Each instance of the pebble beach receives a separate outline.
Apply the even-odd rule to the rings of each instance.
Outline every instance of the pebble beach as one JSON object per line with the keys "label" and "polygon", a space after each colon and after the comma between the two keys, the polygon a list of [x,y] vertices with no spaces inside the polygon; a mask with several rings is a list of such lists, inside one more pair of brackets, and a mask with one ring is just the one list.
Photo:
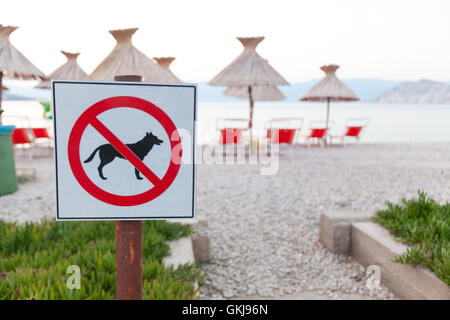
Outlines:
{"label": "pebble beach", "polygon": [[[405,197],[416,197],[418,190],[422,190],[439,202],[446,202],[450,193],[449,175],[450,161],[450,143],[381,143],[326,147],[283,146],[280,150],[279,172],[274,175],[262,176],[258,165],[252,164],[228,165],[197,165],[197,222],[194,226],[197,233],[209,236],[211,243],[212,261],[201,265],[206,275],[204,285],[200,287],[200,299],[223,299],[255,297],[260,298],[286,297],[311,291],[324,298],[339,299],[353,295],[357,298],[391,299],[396,298],[385,288],[369,290],[364,280],[366,270],[350,258],[336,255],[323,248],[317,240],[320,214],[328,212],[374,212],[385,207],[386,200],[396,202]],[[18,159],[16,163],[17,168],[36,168],[36,179],[22,182],[17,192],[0,197],[0,220],[21,223],[56,217],[54,163],[52,157],[40,157],[32,160]]]}

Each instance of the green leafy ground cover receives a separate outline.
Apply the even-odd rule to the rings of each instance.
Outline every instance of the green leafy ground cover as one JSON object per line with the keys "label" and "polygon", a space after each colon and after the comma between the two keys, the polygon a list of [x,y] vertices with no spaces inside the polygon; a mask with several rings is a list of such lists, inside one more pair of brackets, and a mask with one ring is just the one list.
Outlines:
{"label": "green leafy ground cover", "polygon": [[[29,223],[20,225],[0,221],[0,299],[115,299],[115,222],[106,221],[86,222],[57,222],[48,220],[38,224]],[[144,299],[195,299],[194,281],[201,278],[201,271],[197,266],[187,265],[175,269],[166,267],[160,262],[169,252],[169,247],[166,243],[167,240],[173,240],[192,233],[191,227],[163,221],[143,221],[143,263]],[[65,273],[70,265],[78,265],[81,270],[81,289],[69,289],[66,284],[69,275]]]}
{"label": "green leafy ground cover", "polygon": [[411,246],[407,252],[394,261],[406,264],[423,265],[434,271],[437,276],[450,285],[450,203],[440,204],[429,198],[424,192],[419,192],[418,198],[409,200],[402,199],[400,204],[387,203],[387,209],[377,212],[374,221],[380,224],[386,228],[401,241]]}

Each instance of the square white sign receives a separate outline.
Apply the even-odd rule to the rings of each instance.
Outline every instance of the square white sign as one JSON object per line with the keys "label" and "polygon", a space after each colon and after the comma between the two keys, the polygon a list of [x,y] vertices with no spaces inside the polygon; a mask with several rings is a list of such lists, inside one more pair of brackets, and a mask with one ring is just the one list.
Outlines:
{"label": "square white sign", "polygon": [[195,125],[197,105],[197,87],[193,84],[154,84],[139,82],[56,81],[52,81],[52,87],[54,119],[57,196],[57,220],[132,220],[194,218],[195,210]]}

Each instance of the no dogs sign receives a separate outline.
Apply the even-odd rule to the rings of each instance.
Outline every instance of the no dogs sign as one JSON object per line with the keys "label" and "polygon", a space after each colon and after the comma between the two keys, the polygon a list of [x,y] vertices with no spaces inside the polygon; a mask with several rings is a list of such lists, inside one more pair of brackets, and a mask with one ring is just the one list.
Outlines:
{"label": "no dogs sign", "polygon": [[64,220],[134,220],[176,218],[193,218],[195,205],[195,141],[196,85],[175,85],[123,82],[52,81],[54,114],[56,161],[57,195],[57,219]]}

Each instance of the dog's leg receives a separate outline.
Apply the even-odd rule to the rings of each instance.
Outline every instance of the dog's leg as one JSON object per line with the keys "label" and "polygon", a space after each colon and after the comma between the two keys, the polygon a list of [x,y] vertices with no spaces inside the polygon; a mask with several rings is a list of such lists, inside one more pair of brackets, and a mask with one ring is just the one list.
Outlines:
{"label": "dog's leg", "polygon": [[98,167],[98,172],[101,179],[105,180],[108,178],[104,177],[102,170],[105,164],[103,163],[101,163]]}
{"label": "dog's leg", "polygon": [[100,151],[99,155],[100,159],[100,164],[98,167],[98,172],[101,179],[105,180],[107,179],[103,174],[103,167],[112,162],[119,153],[110,145],[106,145],[108,146],[106,147],[101,150]]}
{"label": "dog's leg", "polygon": [[143,179],[140,175],[140,173],[135,167],[135,173],[136,177],[138,180],[142,180]]}

